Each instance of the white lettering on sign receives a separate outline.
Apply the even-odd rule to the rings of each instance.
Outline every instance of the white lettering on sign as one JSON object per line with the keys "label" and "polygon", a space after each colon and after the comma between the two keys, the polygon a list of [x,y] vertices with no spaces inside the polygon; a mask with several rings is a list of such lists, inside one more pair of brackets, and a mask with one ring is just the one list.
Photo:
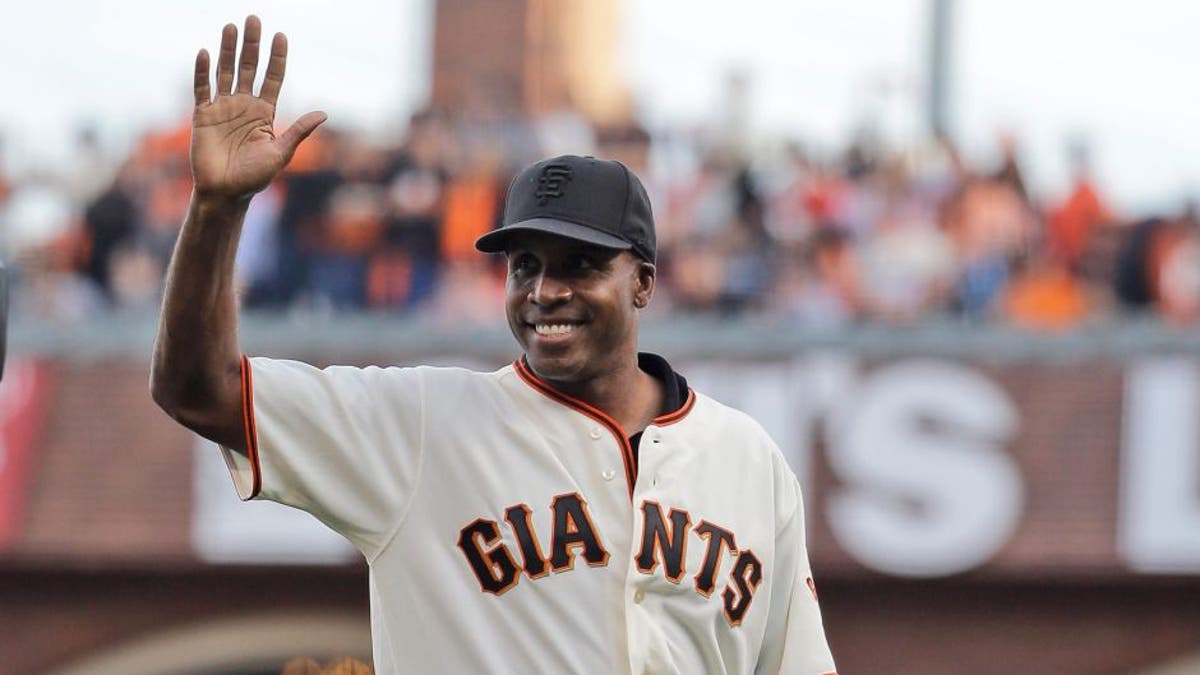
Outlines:
{"label": "white lettering on sign", "polygon": [[1118,543],[1121,554],[1134,570],[1151,573],[1200,573],[1200,369],[1194,357],[1158,357],[1138,360],[1130,364],[1126,373]]}
{"label": "white lettering on sign", "polygon": [[896,363],[872,372],[834,414],[829,431],[829,462],[844,487],[827,502],[828,521],[842,548],[865,565],[882,572],[903,576],[930,577],[964,572],[989,560],[1011,536],[1021,518],[1023,486],[1019,470],[1004,448],[1018,428],[1017,410],[1000,388],[970,368],[947,362],[921,360]]}

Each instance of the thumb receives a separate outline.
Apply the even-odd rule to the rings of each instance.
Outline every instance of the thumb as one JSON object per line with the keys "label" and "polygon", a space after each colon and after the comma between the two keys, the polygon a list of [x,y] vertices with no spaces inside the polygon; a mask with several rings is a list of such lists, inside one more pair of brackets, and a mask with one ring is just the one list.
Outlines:
{"label": "thumb", "polygon": [[304,114],[298,119],[280,136],[278,141],[285,156],[290,161],[299,144],[304,140],[321,124],[328,118],[324,112],[315,111]]}

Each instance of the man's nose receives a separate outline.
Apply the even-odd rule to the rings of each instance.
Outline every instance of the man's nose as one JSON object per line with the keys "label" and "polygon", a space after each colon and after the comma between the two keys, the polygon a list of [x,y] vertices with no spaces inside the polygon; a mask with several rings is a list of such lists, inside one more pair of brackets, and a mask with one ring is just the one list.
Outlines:
{"label": "man's nose", "polygon": [[569,301],[572,296],[571,287],[553,275],[543,272],[536,279],[530,293],[530,300],[535,304],[541,306],[559,304]]}

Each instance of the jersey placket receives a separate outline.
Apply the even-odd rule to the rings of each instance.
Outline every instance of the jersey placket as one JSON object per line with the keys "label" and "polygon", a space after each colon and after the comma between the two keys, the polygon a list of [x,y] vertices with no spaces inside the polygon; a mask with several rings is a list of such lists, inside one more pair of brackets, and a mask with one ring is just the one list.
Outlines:
{"label": "jersey placket", "polygon": [[627,560],[625,593],[627,634],[631,672],[635,674],[669,672],[671,659],[665,634],[659,626],[655,609],[668,598],[660,597],[655,590],[657,574],[663,573],[662,568],[655,569],[655,574],[646,574],[638,569],[635,558],[641,545],[639,533],[644,536],[641,505],[647,501],[665,503],[660,487],[662,458],[668,449],[660,428],[653,424],[643,431],[638,453],[638,469],[633,491],[630,526],[633,537],[630,553]]}
{"label": "jersey placket", "polygon": [[[664,438],[663,428],[682,420],[695,404],[695,393],[690,391],[680,410],[656,418],[643,431],[636,461],[629,440],[618,423],[608,415],[584,402],[557,391],[539,379],[519,360],[513,366],[522,379],[538,392],[587,417],[589,439],[595,443],[603,442],[607,436],[612,439],[621,469],[605,468],[600,472],[605,485],[612,487],[602,491],[610,506],[620,503],[626,519],[623,536],[610,538],[610,549],[614,555],[623,555],[626,563],[624,582],[624,614],[629,663],[632,674],[672,672],[670,652],[666,634],[660,626],[654,608],[664,601],[654,590],[656,576],[638,571],[634,553],[641,543],[638,533],[642,532],[640,505],[647,499],[661,503],[672,503],[662,495],[662,465],[670,452],[669,441]],[[624,473],[621,499],[615,499],[619,473]]]}
{"label": "jersey placket", "polygon": [[[641,530],[641,511],[638,507],[644,500],[661,501],[662,497],[658,488],[662,478],[660,469],[666,448],[661,429],[653,425],[647,427],[642,434],[638,462],[634,463],[631,445],[614,421],[610,424],[585,409],[573,406],[593,421],[588,432],[589,439],[600,444],[610,438],[620,459],[625,462],[626,485],[620,485],[618,472],[610,468],[604,469],[600,476],[613,488],[604,495],[624,504],[628,526],[621,537],[609,539],[614,551],[624,556],[626,562],[624,587],[625,627],[629,650],[630,667],[633,674],[669,672],[671,659],[665,634],[658,625],[652,607],[662,601],[653,591],[655,576],[641,573],[636,566],[635,553],[641,543],[638,534]],[[618,499],[614,493],[618,488],[622,493]]]}
{"label": "jersey placket", "polygon": [[[638,511],[634,507],[637,497],[640,471],[634,461],[631,444],[614,421],[610,424],[583,408],[572,406],[589,418],[588,437],[597,448],[600,465],[606,467],[600,472],[604,488],[601,492],[609,507],[613,509],[624,526],[619,533],[610,533],[609,544],[614,556],[613,564],[619,565],[612,571],[621,574],[618,560],[625,560],[624,576],[618,582],[624,589],[623,624],[631,667],[638,663],[634,675],[659,671],[645,668],[651,662],[646,658],[650,633],[655,630],[650,617],[641,606],[645,598],[645,588],[651,577],[637,573],[634,563],[634,552],[639,543],[637,535]],[[667,645],[659,639],[661,650]]]}

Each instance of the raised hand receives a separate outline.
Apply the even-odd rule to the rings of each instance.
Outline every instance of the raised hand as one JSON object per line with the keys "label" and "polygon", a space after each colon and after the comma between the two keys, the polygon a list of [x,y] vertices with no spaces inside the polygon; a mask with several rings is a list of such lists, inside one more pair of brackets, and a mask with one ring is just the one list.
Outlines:
{"label": "raised hand", "polygon": [[215,99],[210,86],[210,61],[208,52],[203,49],[197,54],[194,85],[195,105],[191,146],[191,161],[197,196],[203,198],[244,199],[265,188],[290,160],[298,145],[327,118],[323,112],[310,112],[302,116],[277,138],[274,131],[276,103],[283,82],[287,56],[287,39],[282,33],[275,33],[264,80],[258,97],[252,93],[257,71],[261,32],[261,21],[253,15],[246,18],[242,50],[234,84],[237,26],[228,23],[223,29],[217,71]]}

